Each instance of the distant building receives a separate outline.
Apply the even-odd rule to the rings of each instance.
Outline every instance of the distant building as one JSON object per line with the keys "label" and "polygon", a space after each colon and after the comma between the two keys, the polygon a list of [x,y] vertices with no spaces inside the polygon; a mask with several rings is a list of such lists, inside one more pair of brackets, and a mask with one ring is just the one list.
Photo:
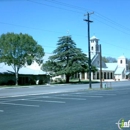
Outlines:
{"label": "distant building", "polygon": [[[102,79],[104,80],[108,79],[106,80],[112,79],[117,81],[118,80],[128,79],[130,75],[130,73],[128,67],[127,60],[125,56],[120,56],[119,58],[118,56],[117,63],[104,63],[106,62],[102,61]],[[99,39],[94,36],[90,39],[90,43],[91,59],[91,64],[96,67],[98,71],[94,73],[92,71],[91,75],[91,79],[94,80],[99,80],[100,78],[100,47],[98,43],[99,41]],[[86,80],[89,79],[89,74],[86,72],[83,73],[75,74],[71,77],[76,78],[78,78]],[[65,75],[61,75],[63,76],[57,76],[52,79],[59,78],[65,79]]]}
{"label": "distant building", "polygon": [[[127,79],[129,74],[128,66],[127,61],[125,56],[120,56],[119,58],[118,56],[117,63],[104,63],[106,62],[102,61],[102,77],[104,80],[107,79],[113,79],[118,80]],[[91,59],[91,64],[97,68],[98,70],[97,72],[93,73],[91,73],[91,79],[100,79],[100,48],[98,43],[99,39],[94,36],[90,39],[90,43]],[[87,73],[80,73],[80,78],[83,79],[87,79],[89,78]]]}
{"label": "distant building", "polygon": [[[18,74],[19,76],[19,85],[28,85],[43,84],[49,82],[49,78],[50,79],[48,75],[46,74],[47,73],[41,70],[41,66],[39,66],[35,61],[33,64],[29,66],[30,65],[26,65],[20,69]],[[13,69],[12,66],[8,66],[8,65],[4,63],[0,63],[0,85],[14,85],[15,83],[15,74]]]}

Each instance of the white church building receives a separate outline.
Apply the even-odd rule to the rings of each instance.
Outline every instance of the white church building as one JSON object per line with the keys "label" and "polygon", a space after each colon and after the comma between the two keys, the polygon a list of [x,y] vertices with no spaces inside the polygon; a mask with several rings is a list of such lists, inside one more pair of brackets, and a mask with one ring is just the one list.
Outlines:
{"label": "white church building", "polygon": [[[102,77],[104,81],[106,79],[121,80],[129,78],[128,75],[129,75],[129,71],[127,61],[128,60],[124,57],[126,56],[120,56],[119,58],[118,56],[117,63],[104,63],[106,62],[102,61]],[[91,78],[92,80],[96,79],[100,79],[100,48],[98,43],[99,39],[94,36],[90,39],[90,43],[91,59],[91,64],[97,68],[98,70],[97,72],[93,73],[91,73]],[[80,73],[80,79],[89,79],[88,74],[89,73]]]}
{"label": "white church building", "polygon": [[[104,63],[106,62],[102,61],[102,79],[105,80],[113,80],[118,81],[130,78],[130,74],[128,66],[126,57],[124,56],[120,56],[119,58],[118,56],[117,63]],[[91,38],[90,39],[90,44],[91,60],[91,64],[96,67],[98,71],[94,73],[92,71],[91,75],[91,79],[94,80],[99,80],[100,78],[100,45],[98,44],[99,40],[99,39],[94,36]],[[71,77],[74,78],[80,78],[82,80],[88,80],[89,78],[89,74],[86,72],[83,73],[75,74]],[[60,78],[65,79],[65,75],[53,77],[52,79]]]}

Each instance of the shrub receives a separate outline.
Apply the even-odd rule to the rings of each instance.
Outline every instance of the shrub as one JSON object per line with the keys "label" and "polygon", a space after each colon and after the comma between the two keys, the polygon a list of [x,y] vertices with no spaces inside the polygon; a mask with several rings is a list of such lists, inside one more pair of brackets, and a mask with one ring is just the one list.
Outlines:
{"label": "shrub", "polygon": [[15,81],[13,80],[9,80],[7,83],[7,85],[15,85]]}

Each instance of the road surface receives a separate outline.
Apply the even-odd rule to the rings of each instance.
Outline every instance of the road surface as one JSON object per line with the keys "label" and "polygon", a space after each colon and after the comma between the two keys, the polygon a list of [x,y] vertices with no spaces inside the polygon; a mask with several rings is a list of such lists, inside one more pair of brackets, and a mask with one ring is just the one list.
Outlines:
{"label": "road surface", "polygon": [[[117,123],[122,117],[126,121],[130,120],[130,82],[117,82],[113,84],[112,89],[108,90],[88,90],[85,85],[68,85],[47,87],[34,87],[36,86],[31,87],[21,88],[5,89],[1,89],[0,92],[1,96],[0,97],[0,130],[118,130]],[[94,84],[93,87],[98,88],[98,84]]]}

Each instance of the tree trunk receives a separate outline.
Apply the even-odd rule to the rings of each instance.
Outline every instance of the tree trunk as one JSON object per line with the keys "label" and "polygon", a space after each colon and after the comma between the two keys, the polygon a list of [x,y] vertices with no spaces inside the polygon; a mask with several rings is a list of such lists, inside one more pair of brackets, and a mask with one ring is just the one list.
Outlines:
{"label": "tree trunk", "polygon": [[18,83],[18,73],[19,69],[18,66],[13,65],[15,66],[13,67],[15,72],[15,84],[17,87]]}
{"label": "tree trunk", "polygon": [[78,72],[79,83],[81,81],[80,78],[80,74]]}
{"label": "tree trunk", "polygon": [[18,72],[16,70],[15,75],[16,81],[15,85],[18,86]]}
{"label": "tree trunk", "polygon": [[69,80],[70,76],[68,75],[66,75],[66,83],[69,83]]}

